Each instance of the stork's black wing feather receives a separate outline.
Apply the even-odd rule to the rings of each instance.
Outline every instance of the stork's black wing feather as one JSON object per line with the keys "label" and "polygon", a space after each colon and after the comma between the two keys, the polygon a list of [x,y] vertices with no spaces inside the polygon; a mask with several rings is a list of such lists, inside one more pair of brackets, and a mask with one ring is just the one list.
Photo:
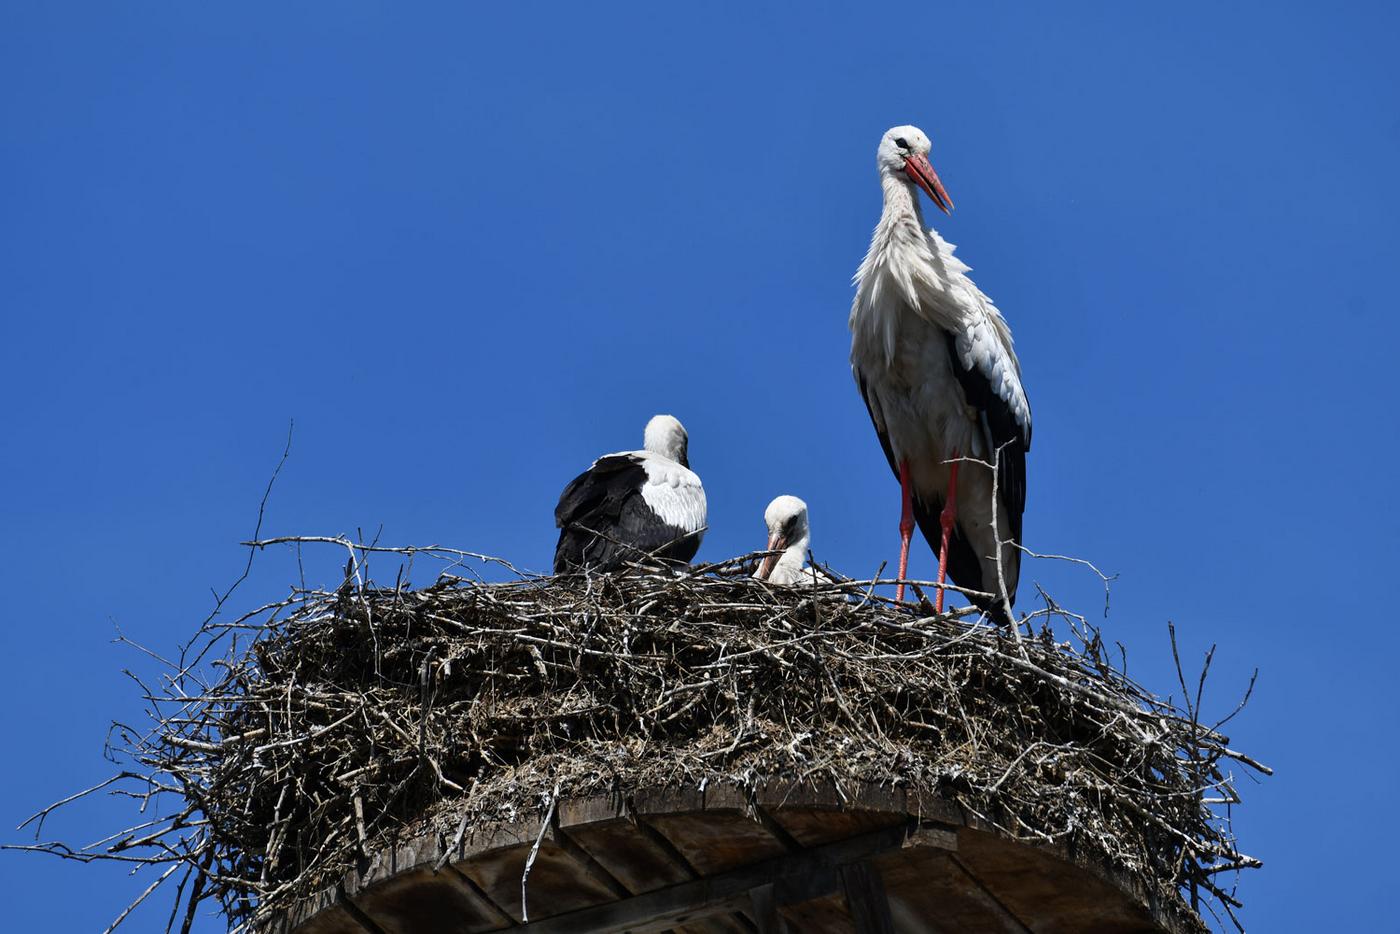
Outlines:
{"label": "stork's black wing feather", "polygon": [[601,456],[590,468],[579,475],[566,486],[561,495],[555,511],[556,527],[563,528],[587,518],[603,518],[615,522],[620,514],[621,506],[626,497],[640,490],[647,480],[645,469],[640,459],[630,454]]}
{"label": "stork's black wing feather", "polygon": [[650,556],[666,560],[688,562],[698,551],[700,536],[668,524],[647,504],[642,491],[648,480],[646,468],[640,458],[630,453],[604,456],[565,488],[555,511],[556,524],[561,530],[554,561],[555,573],[585,567],[601,570],[613,570],[629,562]]}
{"label": "stork's black wing feather", "polygon": [[637,498],[648,477],[640,459],[628,454],[604,456],[568,484],[563,491],[555,510],[556,526],[561,530],[554,561],[555,574],[580,566],[610,566],[619,562],[619,530],[630,499]]}
{"label": "stork's black wing feather", "polygon": [[871,401],[866,381],[858,369],[853,368],[853,372],[857,381],[860,392],[890,467],[896,478],[899,478],[899,471],[887,433],[876,413],[875,408]]}
{"label": "stork's black wing feather", "polygon": [[957,351],[957,342],[953,334],[945,332],[953,372],[963,390],[967,403],[981,413],[989,460],[996,459],[998,464],[998,488],[1008,512],[1007,518],[1014,542],[1019,545],[1022,540],[1022,521],[1026,498],[1026,456],[1030,441],[1030,427],[1028,417],[1024,426],[1017,419],[1016,412],[995,389],[982,369],[974,364],[970,367],[964,366]]}

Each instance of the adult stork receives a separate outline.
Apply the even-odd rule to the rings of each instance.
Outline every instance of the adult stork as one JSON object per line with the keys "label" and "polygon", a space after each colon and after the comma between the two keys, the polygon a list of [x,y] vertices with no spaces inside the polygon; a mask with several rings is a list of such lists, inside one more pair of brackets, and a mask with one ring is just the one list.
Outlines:
{"label": "adult stork", "polygon": [[564,488],[555,511],[556,526],[561,529],[554,560],[554,573],[583,568],[611,571],[629,562],[655,558],[686,563],[697,553],[706,523],[706,500],[701,481],[688,465],[688,435],[679,421],[670,415],[655,415],[645,427],[643,450],[603,455]]}
{"label": "adult stork", "polygon": [[764,517],[768,532],[767,550],[770,554],[764,558],[753,576],[757,579],[788,586],[814,582],[827,583],[830,579],[818,570],[803,566],[810,546],[810,530],[807,504],[795,495],[779,495],[765,509]]}
{"label": "adult stork", "polygon": [[867,254],[853,280],[857,288],[850,315],[852,369],[902,496],[899,578],[906,578],[910,541],[915,522],[939,555],[937,610],[942,612],[945,580],[994,597],[971,597],[973,604],[1004,623],[1017,588],[1026,486],[1025,457],[1031,442],[1031,418],[1009,327],[989,298],[966,275],[970,268],[954,256],[954,246],[924,224],[917,189],[922,189],[943,212],[950,213],[953,205],[928,159],[930,140],[919,128],[905,125],[888,130],[881,139],[876,156],[885,203]]}

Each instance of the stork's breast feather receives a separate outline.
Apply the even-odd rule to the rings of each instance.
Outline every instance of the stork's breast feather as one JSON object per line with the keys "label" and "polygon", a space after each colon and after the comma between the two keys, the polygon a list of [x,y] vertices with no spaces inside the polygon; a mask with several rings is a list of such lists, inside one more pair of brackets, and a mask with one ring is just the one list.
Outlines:
{"label": "stork's breast feather", "polygon": [[[984,385],[975,393],[984,405],[995,397],[1015,423],[1028,449],[1031,435],[1030,410],[1021,382],[1009,329],[991,301],[967,275],[971,268],[954,255],[955,247],[933,230],[924,231],[914,224],[881,221],[870,250],[856,276],[857,290],[850,317],[852,336],[852,365],[859,370],[875,366],[889,373],[895,366],[899,344],[921,330],[911,327],[905,316],[913,315],[947,335],[958,365]],[[880,415],[872,406],[872,416],[879,427]]]}

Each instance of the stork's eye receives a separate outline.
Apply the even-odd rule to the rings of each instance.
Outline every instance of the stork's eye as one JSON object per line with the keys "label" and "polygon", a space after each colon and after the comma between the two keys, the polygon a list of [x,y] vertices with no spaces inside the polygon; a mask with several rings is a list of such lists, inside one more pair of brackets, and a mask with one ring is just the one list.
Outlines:
{"label": "stork's eye", "polygon": [[895,141],[896,145],[902,149],[909,149],[909,145],[905,139],[901,138],[896,138]]}

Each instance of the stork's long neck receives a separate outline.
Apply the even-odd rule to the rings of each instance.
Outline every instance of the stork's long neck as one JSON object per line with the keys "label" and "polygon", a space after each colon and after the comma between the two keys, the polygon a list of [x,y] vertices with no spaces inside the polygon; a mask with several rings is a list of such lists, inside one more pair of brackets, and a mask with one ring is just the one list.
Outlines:
{"label": "stork's long neck", "polygon": [[[915,187],[899,174],[883,172],[881,178],[883,193],[883,210],[872,237],[869,249],[855,277],[860,286],[853,306],[852,322],[859,313],[867,291],[881,268],[898,270],[897,278],[907,283],[906,272],[928,251],[922,213]],[[893,336],[886,335],[886,344]]]}
{"label": "stork's long neck", "polygon": [[883,193],[883,210],[875,235],[877,240],[882,238],[887,241],[897,236],[899,232],[907,233],[911,230],[919,238],[923,237],[924,221],[916,189],[907,179],[896,174],[884,172],[881,178]]}
{"label": "stork's long neck", "polygon": [[883,209],[868,250],[855,276],[857,287],[848,322],[853,333],[852,362],[861,352],[875,353],[887,366],[894,356],[900,308],[919,305],[912,273],[925,271],[930,256],[928,242],[916,189],[901,173],[882,172]]}

